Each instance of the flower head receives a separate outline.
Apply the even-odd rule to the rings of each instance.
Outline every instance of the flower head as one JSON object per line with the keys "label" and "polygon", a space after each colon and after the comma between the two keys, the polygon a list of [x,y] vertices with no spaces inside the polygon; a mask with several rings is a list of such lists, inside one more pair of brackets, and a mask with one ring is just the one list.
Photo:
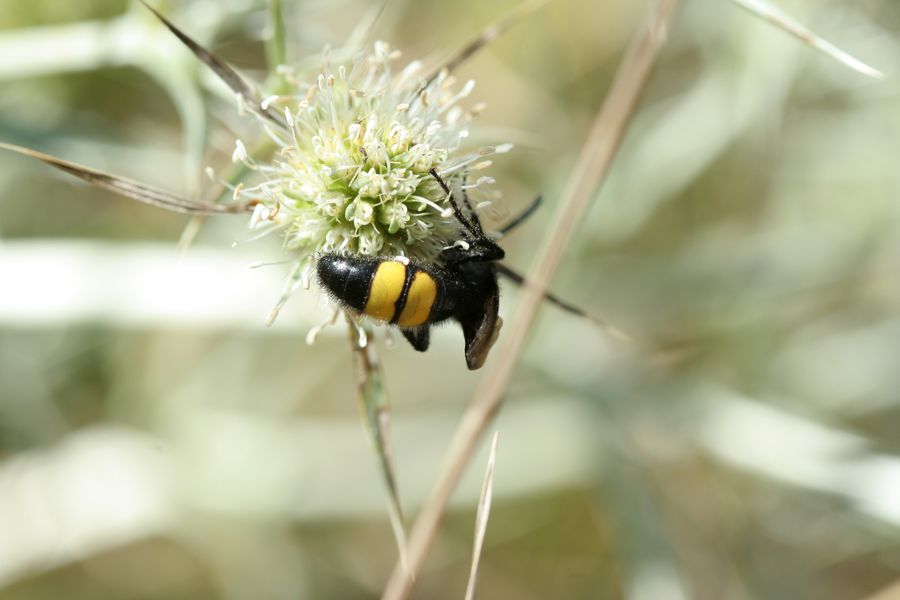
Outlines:
{"label": "flower head", "polygon": [[463,151],[462,144],[468,135],[467,124],[480,107],[465,112],[459,104],[475,87],[471,80],[459,88],[447,73],[441,73],[427,81],[419,75],[420,63],[414,62],[395,74],[392,66],[400,54],[382,42],[375,42],[373,52],[350,64],[331,65],[327,57],[316,76],[305,78],[285,68],[281,74],[293,88],[293,94],[274,96],[265,101],[266,107],[276,107],[284,114],[285,130],[267,128],[278,149],[270,165],[250,160],[242,143],[237,142],[233,159],[247,163],[257,177],[236,193],[259,200],[253,225],[283,230],[286,248],[296,251],[300,267],[308,272],[315,257],[323,253],[405,256],[439,262],[442,250],[461,238],[460,224],[453,215],[446,193],[430,172],[435,169],[455,193],[475,194],[491,179],[472,177],[469,173],[489,166],[488,155],[508,151],[509,145]]}

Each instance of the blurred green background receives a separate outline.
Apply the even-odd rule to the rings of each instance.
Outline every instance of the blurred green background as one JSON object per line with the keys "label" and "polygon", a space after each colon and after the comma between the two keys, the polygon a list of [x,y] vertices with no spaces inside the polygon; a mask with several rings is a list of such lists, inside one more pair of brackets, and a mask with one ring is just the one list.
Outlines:
{"label": "blurred green background", "polygon": [[[779,5],[827,39],[888,74],[884,82],[868,79],[819,54],[726,1],[688,0],[679,15],[611,176],[567,253],[553,290],[632,334],[640,343],[625,345],[551,306],[545,306],[495,427],[500,431],[495,497],[481,569],[479,597],[492,599],[863,598],[900,580],[900,88],[900,5],[890,0],[785,0]],[[176,244],[187,220],[79,184],[34,161],[0,152],[0,599],[377,598],[397,557],[382,487],[355,398],[350,354],[343,326],[327,329],[313,348],[303,342],[307,330],[327,316],[317,292],[299,292],[271,329],[262,324],[279,295],[287,264],[250,269],[252,261],[285,261],[278,239],[253,240],[241,218],[210,219],[183,259]],[[0,0],[0,138],[198,197],[210,187],[202,168],[224,166],[240,126],[229,93],[134,1]],[[487,101],[474,143],[514,142],[518,147],[492,168],[511,213],[543,191],[543,210],[505,242],[511,264],[525,270],[537,252],[586,132],[626,45],[650,3],[627,0],[554,0],[465,65],[458,75],[478,81],[472,101]],[[397,471],[404,510],[414,516],[437,473],[450,436],[482,373],[465,370],[459,329],[446,326],[421,356],[400,340],[381,351],[393,404]],[[360,23],[374,22],[372,36],[434,66],[515,3],[389,1],[383,9],[365,2],[284,0],[291,56],[300,59],[342,44]],[[172,0],[160,6],[176,23],[258,81],[265,77],[266,4],[263,0]],[[415,589],[414,598],[462,599],[468,572],[475,511],[485,453],[473,463]],[[510,316],[518,291],[504,287],[503,314]]]}

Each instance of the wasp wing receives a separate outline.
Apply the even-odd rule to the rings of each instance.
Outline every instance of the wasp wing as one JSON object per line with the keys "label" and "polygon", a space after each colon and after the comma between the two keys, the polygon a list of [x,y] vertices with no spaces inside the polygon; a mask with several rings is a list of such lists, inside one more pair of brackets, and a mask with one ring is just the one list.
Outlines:
{"label": "wasp wing", "polygon": [[492,346],[496,340],[503,322],[498,316],[499,306],[499,291],[494,279],[491,289],[486,290],[482,310],[469,312],[459,317],[465,340],[465,354],[469,370],[475,370],[482,367]]}

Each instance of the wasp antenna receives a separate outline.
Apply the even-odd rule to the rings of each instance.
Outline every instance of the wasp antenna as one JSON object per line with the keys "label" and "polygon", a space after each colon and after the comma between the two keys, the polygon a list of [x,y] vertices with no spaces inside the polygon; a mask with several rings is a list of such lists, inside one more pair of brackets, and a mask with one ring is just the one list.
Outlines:
{"label": "wasp antenna", "polygon": [[202,62],[208,66],[236,95],[243,98],[252,105],[252,109],[258,114],[283,128],[285,125],[278,114],[269,107],[262,109],[261,100],[256,92],[241,76],[236,70],[201,45],[176,26],[145,0],[138,0]]}
{"label": "wasp antenna", "polygon": [[148,185],[112,174],[100,171],[25,147],[0,142],[0,148],[37,159],[53,167],[94,185],[149,205],[184,214],[223,214],[244,212],[249,208],[249,204],[211,204],[190,200]]}
{"label": "wasp antenna", "polygon": [[433,167],[429,172],[436,180],[447,195],[452,208],[453,212],[457,219],[470,234],[477,238],[484,238],[483,234],[480,229],[480,227],[476,228],[473,223],[466,219],[461,210],[452,192],[447,184]]}
{"label": "wasp antenna", "polygon": [[463,184],[461,187],[461,193],[463,198],[463,202],[470,216],[470,219],[479,237],[484,237],[483,228],[479,217],[476,211],[473,207],[469,199],[465,184],[467,177],[465,174],[463,177]]}
{"label": "wasp antenna", "polygon": [[444,180],[439,175],[435,168],[431,168],[429,172],[432,176],[439,184],[448,196],[452,198],[452,194],[450,189]]}

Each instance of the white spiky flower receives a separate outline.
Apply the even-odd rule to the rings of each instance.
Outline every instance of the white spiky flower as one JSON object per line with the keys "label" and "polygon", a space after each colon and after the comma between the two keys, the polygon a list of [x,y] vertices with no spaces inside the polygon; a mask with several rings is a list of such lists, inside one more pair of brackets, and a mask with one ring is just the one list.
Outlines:
{"label": "white spiky flower", "polygon": [[483,188],[494,180],[472,174],[491,165],[490,155],[509,151],[510,145],[464,149],[470,120],[483,106],[478,105],[466,110],[459,104],[473,91],[474,81],[456,87],[454,79],[444,71],[426,80],[420,73],[421,63],[414,62],[395,74],[391,67],[400,55],[383,42],[375,42],[373,52],[348,64],[332,65],[326,56],[318,73],[308,78],[283,68],[281,73],[295,93],[270,97],[263,102],[265,109],[277,108],[284,116],[286,129],[266,128],[278,147],[272,162],[265,165],[249,157],[243,143],[237,142],[233,157],[254,170],[254,176],[236,191],[236,196],[259,201],[251,225],[285,232],[285,246],[296,253],[298,262],[292,281],[307,281],[316,256],[330,252],[375,256],[406,256],[428,261],[439,261],[443,249],[460,239],[460,225],[452,213],[447,196],[430,172],[435,169],[455,193],[476,194],[472,201],[485,200]]}

